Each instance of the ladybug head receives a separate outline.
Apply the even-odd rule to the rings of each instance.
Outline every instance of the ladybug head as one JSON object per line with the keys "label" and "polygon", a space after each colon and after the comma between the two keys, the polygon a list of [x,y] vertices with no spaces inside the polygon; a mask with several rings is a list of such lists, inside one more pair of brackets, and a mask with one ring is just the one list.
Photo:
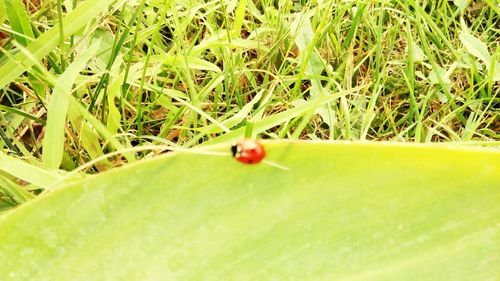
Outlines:
{"label": "ladybug head", "polygon": [[237,157],[235,156],[239,153],[238,150],[238,145],[236,144],[234,145],[232,145],[231,148],[231,152],[233,157]]}

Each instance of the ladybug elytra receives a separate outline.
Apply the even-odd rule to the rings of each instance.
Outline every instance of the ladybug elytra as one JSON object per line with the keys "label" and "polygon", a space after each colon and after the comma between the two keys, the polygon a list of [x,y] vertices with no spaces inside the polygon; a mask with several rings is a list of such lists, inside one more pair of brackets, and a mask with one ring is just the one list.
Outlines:
{"label": "ladybug elytra", "polygon": [[255,140],[251,139],[245,139],[240,141],[236,144],[231,147],[232,154],[235,159],[240,162],[246,164],[256,164],[262,161],[266,154],[265,150],[262,144]]}

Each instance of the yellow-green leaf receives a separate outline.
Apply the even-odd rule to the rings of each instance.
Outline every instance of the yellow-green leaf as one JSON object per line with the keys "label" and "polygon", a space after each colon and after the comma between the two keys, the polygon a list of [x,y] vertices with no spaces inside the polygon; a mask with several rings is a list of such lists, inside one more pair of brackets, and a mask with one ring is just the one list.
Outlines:
{"label": "yellow-green leaf", "polygon": [[500,152],[496,150],[436,145],[418,145],[387,143],[343,143],[339,142],[291,143],[264,143],[268,153],[267,160],[286,166],[288,171],[267,164],[243,165],[229,155],[229,143],[219,147],[225,156],[189,153],[170,153],[165,156],[135,163],[70,184],[18,208],[0,218],[0,260],[3,281],[42,280],[288,280],[496,280],[500,258],[500,230],[498,224],[500,213]]}

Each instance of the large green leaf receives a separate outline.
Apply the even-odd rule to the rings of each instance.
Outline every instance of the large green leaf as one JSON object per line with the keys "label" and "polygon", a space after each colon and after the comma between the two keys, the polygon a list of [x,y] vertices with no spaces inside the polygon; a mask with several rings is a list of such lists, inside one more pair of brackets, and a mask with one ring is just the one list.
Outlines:
{"label": "large green leaf", "polygon": [[55,190],[5,215],[0,221],[0,263],[3,269],[2,280],[268,280],[494,280],[500,276],[500,152],[492,149],[447,147],[440,145],[418,145],[358,143],[265,143],[269,160],[288,167],[288,171],[264,164],[244,165],[227,156],[213,156],[205,154],[172,153],[158,158],[134,163]]}

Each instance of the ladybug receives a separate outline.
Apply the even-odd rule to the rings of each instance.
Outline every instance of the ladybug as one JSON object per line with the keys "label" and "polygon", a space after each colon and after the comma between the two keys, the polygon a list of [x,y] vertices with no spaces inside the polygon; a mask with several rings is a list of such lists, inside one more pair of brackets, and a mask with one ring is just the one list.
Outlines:
{"label": "ladybug", "polygon": [[240,141],[231,147],[231,151],[234,158],[238,161],[245,164],[256,164],[262,161],[266,154],[265,150],[262,144],[255,140],[251,139],[245,139]]}

